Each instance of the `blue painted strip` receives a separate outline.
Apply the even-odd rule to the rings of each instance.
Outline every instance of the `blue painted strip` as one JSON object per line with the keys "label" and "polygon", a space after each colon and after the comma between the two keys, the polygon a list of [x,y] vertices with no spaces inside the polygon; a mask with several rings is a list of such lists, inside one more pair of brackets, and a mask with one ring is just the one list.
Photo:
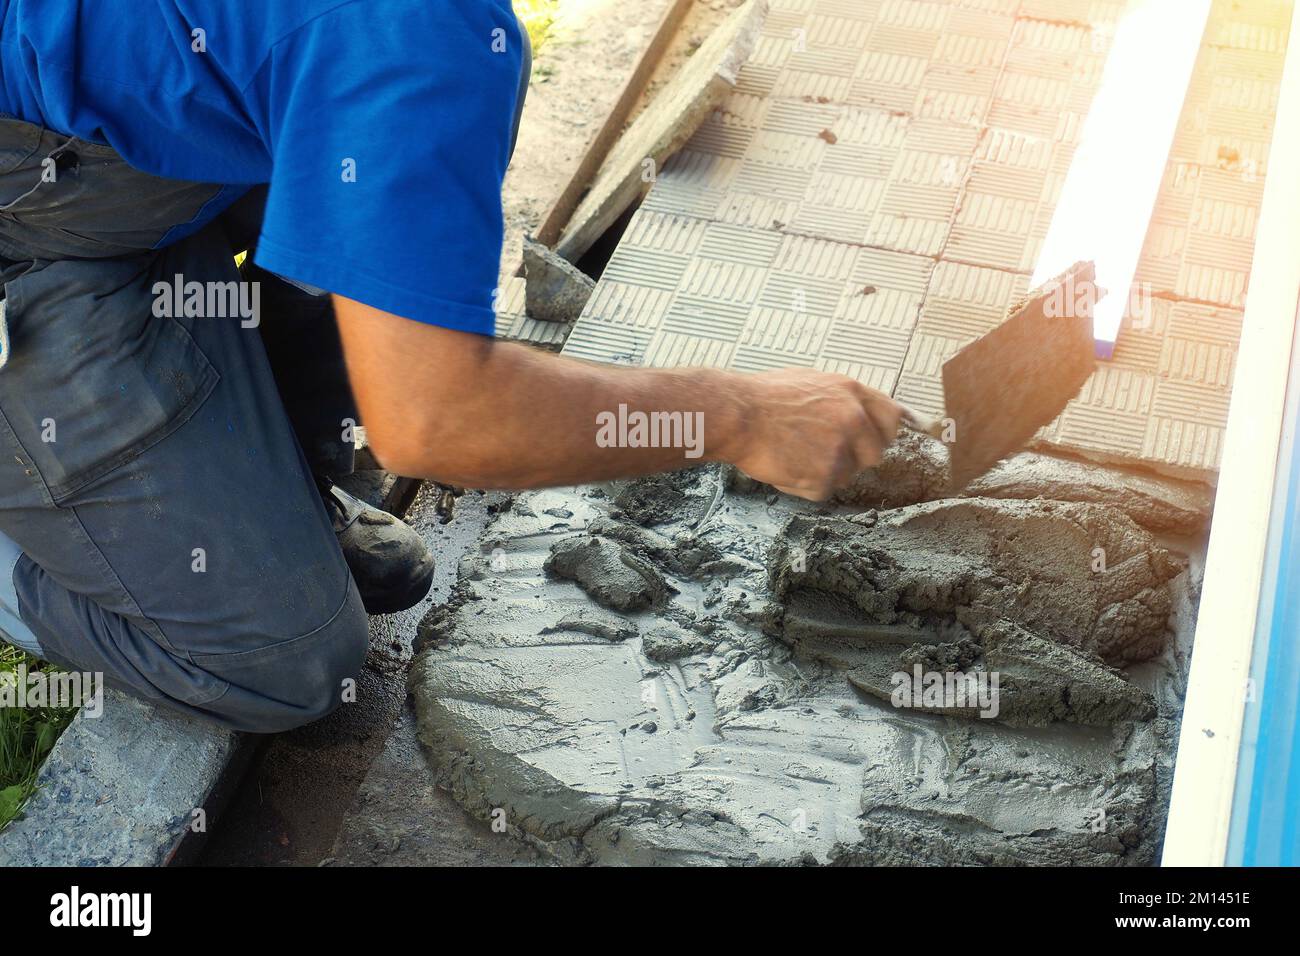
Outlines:
{"label": "blue painted strip", "polygon": [[1300,418],[1300,339],[1297,335],[1292,357],[1259,603],[1254,649],[1250,672],[1253,687],[1241,689],[1247,696],[1226,864],[1250,866],[1300,866],[1300,602],[1300,446],[1295,437]]}

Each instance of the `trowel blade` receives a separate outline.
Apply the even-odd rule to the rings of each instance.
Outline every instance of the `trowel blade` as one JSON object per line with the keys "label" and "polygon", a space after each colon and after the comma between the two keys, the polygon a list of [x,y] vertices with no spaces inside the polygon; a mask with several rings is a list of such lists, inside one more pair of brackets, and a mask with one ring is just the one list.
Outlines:
{"label": "trowel blade", "polygon": [[1093,262],[1081,262],[1033,292],[1000,326],[968,345],[944,364],[942,372],[946,412],[951,430],[949,445],[952,489],[959,490],[1007,456],[1023,450],[1039,429],[1055,420],[1092,374],[1096,366],[1092,311],[1098,296]]}

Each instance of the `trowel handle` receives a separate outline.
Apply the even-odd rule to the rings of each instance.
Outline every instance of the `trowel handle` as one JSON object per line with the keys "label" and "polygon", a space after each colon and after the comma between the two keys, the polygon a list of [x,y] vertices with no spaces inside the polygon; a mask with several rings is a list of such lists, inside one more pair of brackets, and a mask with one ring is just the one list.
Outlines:
{"label": "trowel handle", "polygon": [[937,439],[941,439],[945,427],[942,419],[927,417],[904,404],[895,400],[902,413],[901,424],[908,428]]}

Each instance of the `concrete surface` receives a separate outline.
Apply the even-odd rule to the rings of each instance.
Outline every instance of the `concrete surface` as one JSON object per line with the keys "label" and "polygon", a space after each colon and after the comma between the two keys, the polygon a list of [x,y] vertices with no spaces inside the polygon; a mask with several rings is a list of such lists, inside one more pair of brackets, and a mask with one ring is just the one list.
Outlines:
{"label": "concrete surface", "polygon": [[[881,513],[824,509],[757,491],[721,490],[716,467],[665,478],[520,495],[489,526],[449,604],[427,619],[411,679],[429,772],[482,824],[493,820],[556,863],[695,865],[763,863],[1149,865],[1157,858],[1193,616],[1188,572],[1120,511],[1094,505],[956,499]],[[1007,713],[982,720],[960,709],[934,715],[878,698],[881,674],[914,659],[936,672],[982,659],[1005,678]],[[608,555],[663,582],[648,608],[605,579],[624,576]],[[561,576],[547,571],[551,557],[588,537],[605,544],[586,569]],[[1100,546],[1112,563],[1101,573],[1090,567]],[[1188,549],[1198,568],[1203,541]],[[410,839],[439,837],[427,827]]]}
{"label": "concrete surface", "polygon": [[214,830],[197,862],[202,865],[316,865],[330,856],[341,825],[373,761],[380,755],[404,708],[407,665],[418,620],[431,604],[445,599],[455,578],[457,561],[466,548],[473,547],[488,516],[489,497],[472,491],[459,499],[451,523],[442,525],[438,512],[439,490],[426,486],[414,502],[407,519],[433,548],[437,564],[433,589],[427,601],[405,613],[371,617],[371,642],[355,703],[343,705],[325,720],[266,740],[233,797],[220,827]]}
{"label": "concrete surface", "polygon": [[343,820],[336,841],[323,865],[340,866],[492,866],[547,865],[540,853],[506,833],[494,832],[489,823],[472,818],[448,793],[436,787],[417,736],[413,711],[409,703],[403,709],[394,730],[370,768]]}
{"label": "concrete surface", "polygon": [[[332,804],[330,821],[313,826],[313,859],[299,858],[298,862],[340,866],[538,865],[544,862],[537,852],[507,834],[493,831],[489,824],[472,818],[444,791],[434,786],[423,748],[416,737],[414,712],[406,695],[406,667],[386,673],[388,704],[396,704],[396,722],[376,755],[372,736],[362,750],[373,758],[358,781],[355,772],[348,775],[347,788],[325,782],[345,802]],[[461,499],[451,525],[452,534],[438,541],[439,570],[432,596],[437,604],[447,600],[461,560],[474,549],[493,508],[507,499],[500,495],[471,495]],[[418,499],[410,517],[418,528],[431,528],[422,518],[433,507],[431,495]],[[408,616],[403,620],[404,656],[409,657],[409,643],[415,631]],[[325,837],[333,841],[322,853]],[[312,775],[320,782],[320,769]]]}
{"label": "concrete surface", "polygon": [[[1121,510],[1138,524],[1152,531],[1186,536],[1200,534],[1208,529],[1214,502],[1214,489],[1204,483],[1187,481],[1053,455],[1025,451],[999,464],[962,490],[965,496],[1024,500],[1045,499],[1102,504]],[[857,476],[852,484],[835,494],[833,502],[863,508],[888,509],[941,498],[950,492],[947,450],[941,441],[907,430],[884,453],[880,465]]]}
{"label": "concrete surface", "polygon": [[581,313],[595,286],[595,281],[541,243],[524,238],[524,264],[526,280],[526,311],[529,317],[543,321],[558,322],[571,326]]}
{"label": "concrete surface", "polygon": [[40,772],[36,790],[20,818],[0,834],[0,866],[156,866],[170,863],[184,843],[212,830],[219,810],[213,797],[236,756],[240,735],[192,718],[164,710],[114,691],[105,691],[102,716],[88,719],[83,711],[62,734]]}

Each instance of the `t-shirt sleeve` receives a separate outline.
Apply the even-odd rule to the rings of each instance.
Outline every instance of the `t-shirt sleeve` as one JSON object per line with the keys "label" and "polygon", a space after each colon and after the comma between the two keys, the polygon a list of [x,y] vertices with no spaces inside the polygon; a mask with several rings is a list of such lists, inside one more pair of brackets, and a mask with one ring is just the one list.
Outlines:
{"label": "t-shirt sleeve", "polygon": [[503,239],[502,184],[508,160],[525,43],[507,0],[391,0],[382,4],[355,1],[333,9],[278,42],[255,79],[274,168],[255,261],[268,270],[413,320],[491,336],[494,329],[493,299]]}

